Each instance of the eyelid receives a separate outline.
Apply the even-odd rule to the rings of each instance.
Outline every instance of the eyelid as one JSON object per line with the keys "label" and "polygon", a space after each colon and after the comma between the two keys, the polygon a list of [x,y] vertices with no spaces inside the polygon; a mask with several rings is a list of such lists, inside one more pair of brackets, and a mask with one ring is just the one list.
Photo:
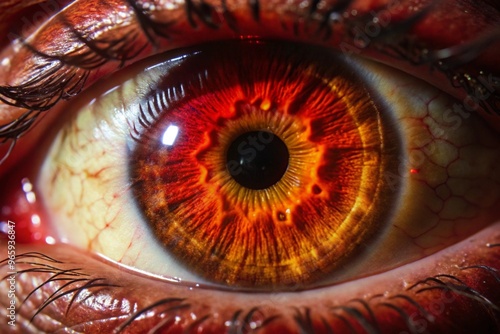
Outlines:
{"label": "eyelid", "polygon": [[[294,28],[314,22],[319,31],[329,24],[329,19],[337,9],[342,11],[351,6],[348,12],[352,15],[342,19],[343,26],[335,28],[335,33],[327,35],[333,37],[333,44],[341,42],[343,29],[365,22],[361,17],[374,18],[369,15],[371,7],[380,10],[379,4],[344,0],[330,1],[320,9],[303,8],[279,1],[269,1],[264,4],[256,1],[226,1],[216,7],[195,6],[192,1],[173,4],[169,1],[145,1],[117,0],[105,3],[94,0],[82,1],[76,0],[25,41],[21,39],[1,53],[0,76],[5,80],[0,89],[0,119],[0,138],[18,138],[22,132],[5,135],[5,127],[18,128],[28,125],[29,120],[40,112],[51,109],[61,99],[67,99],[79,93],[98,78],[128,64],[129,60],[142,58],[152,51],[152,43],[161,42],[160,47],[172,48],[189,44],[189,39],[177,40],[170,38],[157,39],[163,35],[159,28],[176,25],[182,29],[192,28],[198,33],[209,27],[211,39],[232,38],[242,35],[233,24],[237,21],[231,21],[230,16],[238,12],[238,21],[243,20],[245,24],[254,24],[250,30],[255,36],[267,37],[269,25],[280,19],[282,25],[291,24]],[[255,14],[256,3],[260,4],[260,16]],[[284,37],[285,31],[270,37],[279,38]],[[15,55],[17,64],[11,67],[10,61]],[[112,45],[103,49],[103,40]],[[439,4],[449,4],[450,0],[441,0]],[[409,18],[402,17],[403,25]],[[227,26],[218,25],[226,20]],[[27,117],[26,109],[32,113]],[[213,23],[219,28],[213,30]],[[410,15],[410,19],[419,13]],[[422,19],[428,19],[426,14]]]}

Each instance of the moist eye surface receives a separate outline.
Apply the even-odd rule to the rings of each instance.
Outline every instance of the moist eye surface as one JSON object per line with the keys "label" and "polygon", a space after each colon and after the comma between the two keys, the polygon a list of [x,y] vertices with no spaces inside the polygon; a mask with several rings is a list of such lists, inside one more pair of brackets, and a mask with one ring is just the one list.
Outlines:
{"label": "moist eye surface", "polygon": [[[231,286],[282,289],[296,285],[306,286],[327,277],[357,254],[359,244],[367,243],[382,230],[392,208],[382,201],[392,201],[397,193],[384,185],[383,172],[393,168],[400,141],[386,110],[372,98],[368,88],[344,59],[325,49],[290,43],[262,41],[236,41],[202,46],[188,53],[181,61],[173,65],[143,106],[143,115],[157,115],[143,131],[137,137],[138,145],[133,153],[130,166],[135,197],[145,217],[161,244],[189,269],[210,281]],[[174,145],[164,145],[160,140],[174,127],[179,129]]]}
{"label": "moist eye surface", "polygon": [[[433,87],[389,67],[359,58],[349,58],[332,50],[302,44],[260,40],[241,40],[207,44],[168,52],[135,67],[137,71],[96,95],[75,102],[75,117],[62,127],[42,167],[40,182],[46,202],[61,235],[74,244],[145,272],[219,287],[269,291],[314,288],[379,273],[427,256],[459,241],[488,224],[497,214],[493,207],[499,196],[497,174],[498,138],[475,118],[457,127],[442,115],[454,103],[453,99]],[[481,200],[481,193],[489,193],[488,202]],[[473,168],[480,161],[483,168]]]}

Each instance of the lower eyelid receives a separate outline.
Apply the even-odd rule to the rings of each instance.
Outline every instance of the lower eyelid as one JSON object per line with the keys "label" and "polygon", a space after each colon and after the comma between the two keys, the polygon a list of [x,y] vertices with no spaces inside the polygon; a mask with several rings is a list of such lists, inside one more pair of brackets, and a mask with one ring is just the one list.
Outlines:
{"label": "lower eyelid", "polygon": [[[134,333],[158,325],[165,330],[192,328],[204,328],[209,333],[218,333],[228,330],[230,326],[263,326],[262,333],[293,332],[301,325],[321,331],[329,326],[335,329],[335,333],[351,333],[344,320],[356,329],[378,328],[382,333],[407,330],[412,320],[430,332],[448,333],[493,332],[498,325],[500,294],[498,273],[500,262],[497,250],[500,246],[500,221],[458,244],[422,260],[380,275],[336,286],[302,292],[253,294],[197,288],[139,276],[105,263],[94,256],[86,255],[68,245],[60,244],[53,246],[20,246],[17,253],[31,252],[17,257],[18,271],[29,269],[17,276],[17,295],[19,304],[26,298],[25,302],[18,308],[20,328],[24,328],[24,333],[36,332],[36,328],[53,331],[59,329],[54,320],[61,321],[62,325],[77,331],[91,332],[96,324],[106,332],[124,324],[139,312],[141,316],[126,326],[127,333]],[[70,271],[57,275],[30,272],[36,269],[57,268]],[[53,298],[30,325],[26,322],[43,303]],[[5,265],[0,269],[3,279],[0,283],[3,291],[9,291]],[[0,303],[8,306],[7,295],[1,294]],[[58,261],[42,260],[45,255]],[[467,312],[468,317],[460,317],[461,312]],[[51,275],[52,284],[46,283]],[[6,308],[2,307],[0,313],[5,313]],[[4,321],[0,329],[6,329]]]}
{"label": "lower eyelid", "polygon": [[[314,305],[314,302],[317,302],[317,300],[311,300],[307,302],[303,301],[300,300],[300,297],[290,298],[291,299],[287,298],[292,296],[291,295],[287,297],[283,298],[282,299],[282,295],[279,295],[277,303],[280,306],[285,302],[292,302],[292,299],[293,300],[296,306],[302,306],[307,304],[311,304]],[[239,300],[239,304],[242,304],[246,306],[244,307],[245,311],[249,311],[250,307],[247,307],[246,304],[255,305],[253,304],[258,304],[258,300],[254,299],[251,300],[255,300],[250,303],[246,300],[242,298],[242,299]],[[137,304],[134,304],[134,302],[128,302],[128,305],[132,305],[130,308],[126,309],[126,305],[122,310],[127,312],[124,312],[129,314],[133,312],[134,307],[132,306],[134,305],[138,306]],[[136,287],[136,294],[140,294],[139,290],[140,292],[141,290],[143,294],[144,293],[143,286],[145,284],[137,284]],[[99,305],[99,302],[94,300],[95,299],[88,299],[91,301],[96,303],[91,305],[95,308],[98,308],[99,306],[105,308],[108,306],[104,305],[106,306]],[[140,306],[147,306],[149,302],[150,303],[154,301],[155,300],[151,300],[147,301],[143,301],[143,303],[139,305]],[[102,269],[97,269],[100,265],[96,264],[95,266],[96,268],[96,272]],[[107,277],[112,276],[106,273],[105,273],[101,276],[105,276]],[[84,302],[82,302],[78,301],[74,303],[79,305]],[[187,295],[183,292],[179,294],[183,296]],[[72,314],[73,318],[77,318],[76,314]],[[104,302],[102,303],[106,304],[106,300],[107,299],[103,298]],[[120,276],[122,275],[118,273],[117,272],[116,277]],[[97,277],[96,274],[92,274],[92,277]],[[165,293],[165,297],[168,297],[169,294]],[[369,291],[368,294],[369,295],[373,292]],[[313,308],[313,313],[318,313],[315,311]],[[344,316],[349,316],[349,314],[344,314]],[[325,297],[320,295],[322,294],[320,293],[319,293],[320,297]],[[402,289],[404,284],[402,284],[401,287]],[[298,296],[303,296],[303,293]],[[248,312],[243,312],[244,315]],[[351,297],[354,295],[347,295]],[[380,292],[386,292],[384,291],[377,291]],[[86,270],[91,271],[88,269],[83,269]],[[125,288],[125,290],[128,290],[128,288]],[[182,303],[178,304],[182,306]],[[126,300],[124,297],[123,301]],[[212,294],[210,292],[209,296]],[[277,307],[279,309],[282,307]],[[330,300],[332,303],[333,304],[332,300]],[[349,291],[351,290],[347,290],[345,291]],[[297,300],[299,300],[298,304]],[[56,254],[56,252],[53,253]],[[353,289],[356,290],[356,288]],[[125,301],[124,304],[126,304]],[[118,280],[113,280],[116,281]],[[27,291],[29,290],[28,288]]]}

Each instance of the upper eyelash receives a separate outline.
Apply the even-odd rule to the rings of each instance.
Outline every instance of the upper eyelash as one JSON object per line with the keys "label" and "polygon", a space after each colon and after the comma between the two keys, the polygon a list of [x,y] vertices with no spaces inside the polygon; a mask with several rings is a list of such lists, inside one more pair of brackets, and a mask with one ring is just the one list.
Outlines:
{"label": "upper eyelash", "polygon": [[390,56],[410,61],[411,65],[429,65],[431,70],[436,70],[444,74],[455,88],[462,88],[468,96],[477,96],[479,92],[482,96],[489,91],[489,97],[483,100],[479,99],[478,103],[487,113],[500,116],[500,76],[496,76],[490,73],[488,75],[481,71],[474,76],[460,68],[469,63],[475,59],[495,41],[500,40],[500,28],[490,33],[482,36],[466,44],[462,45],[434,51],[427,50],[422,46],[399,47],[394,45],[383,45],[379,50]]}
{"label": "upper eyelash", "polygon": [[[462,88],[468,96],[476,96],[479,91],[482,95],[488,90],[489,98],[479,101],[480,106],[488,113],[500,116],[500,77],[490,73],[488,77],[481,71],[475,76],[466,71],[462,71],[461,67],[473,61],[494,42],[500,40],[500,28],[479,37],[465,44],[454,46],[440,50],[428,50],[425,45],[416,45],[407,39],[403,39],[395,44],[384,40],[410,29],[430,12],[441,1],[435,1],[410,18],[394,26],[390,25],[382,29],[378,40],[373,41],[379,51],[389,56],[407,61],[416,66],[421,65],[428,65],[431,71],[436,70],[444,74],[455,88]],[[354,25],[362,26],[364,25],[354,21]],[[354,29],[349,29],[354,39]],[[363,17],[361,23],[365,22]]]}
{"label": "upper eyelash", "polygon": [[[30,128],[40,113],[51,108],[62,99],[66,99],[78,94],[83,90],[84,85],[90,71],[110,61],[120,61],[123,65],[124,61],[106,53],[101,54],[98,49],[93,52],[89,52],[90,59],[84,59],[77,61],[77,57],[66,59],[64,57],[52,59],[55,61],[60,61],[63,66],[69,65],[79,69],[85,69],[84,75],[74,82],[71,89],[66,89],[67,85],[60,84],[56,90],[60,94],[54,95],[49,104],[43,104],[36,106],[27,102],[32,95],[26,94],[26,101],[22,104],[12,104],[10,100],[5,100],[2,95],[10,94],[13,95],[18,93],[13,90],[26,87],[27,86],[7,87],[0,87],[0,98],[3,102],[27,109],[30,109],[14,122],[0,126],[0,137],[4,141],[17,139]],[[471,79],[462,77],[458,79],[452,77],[460,75],[451,70],[463,64],[459,59],[463,55],[458,52],[454,56],[454,60],[458,58],[458,63],[452,61],[448,62],[438,56],[423,56],[415,62],[418,64],[431,63],[439,70],[447,74],[451,81],[453,79],[458,83],[469,93],[473,93],[478,86],[471,84]],[[500,101],[500,78],[495,77],[494,82],[496,82],[496,94],[492,95],[496,102],[489,102],[487,110],[493,111],[500,114],[500,110],[498,101]],[[158,34],[163,30],[153,30],[155,35],[166,38],[169,37]],[[399,55],[406,59],[410,59],[410,52]],[[38,83],[39,88],[43,85],[34,80],[29,83]],[[8,93],[4,93],[3,88],[11,89]],[[86,42],[93,42],[84,39],[85,45],[89,46]],[[47,76],[46,79],[49,80],[54,76]],[[49,56],[40,54],[40,56],[50,58]],[[304,317],[309,317],[304,312]],[[102,56],[101,60],[95,60]],[[474,45],[476,41],[470,43]],[[128,45],[124,41],[123,45]],[[498,34],[496,38],[500,37]],[[18,101],[24,101],[20,99]]]}
{"label": "upper eyelash", "polygon": [[[28,81],[18,86],[0,86],[0,99],[3,103],[28,110],[21,117],[9,123],[0,126],[0,143],[11,141],[11,148],[20,137],[28,131],[41,113],[52,108],[61,100],[67,100],[79,94],[84,88],[91,71],[101,67],[112,61],[118,61],[118,69],[124,66],[126,62],[135,58],[148,46],[132,47],[140,34],[127,34],[122,38],[105,42],[86,38],[68,23],[67,24],[76,39],[83,43],[78,49],[60,56],[50,56],[39,51],[23,40],[19,40],[22,45],[30,50],[34,56],[43,59],[47,65],[37,68],[38,74]],[[430,64],[430,67],[445,73],[451,82],[461,87],[470,95],[479,89],[487,89],[479,79],[471,80],[471,76],[466,73],[457,72],[456,67],[461,65],[460,58],[469,53],[467,48],[455,49],[455,54],[447,55],[446,60],[438,51],[430,52],[420,45],[409,48],[404,38],[397,44],[387,40],[387,36],[400,35],[424,18],[433,5],[431,5],[403,21],[387,26],[382,33],[371,41],[379,49],[390,55],[418,64]],[[156,22],[151,19],[151,14],[142,6],[140,0],[126,0],[134,11],[142,31],[152,46],[156,46],[156,38],[169,38],[168,29],[174,22]],[[331,35],[334,22],[330,20],[334,13],[341,14],[354,0],[341,0],[318,17],[319,1],[313,1],[308,14],[308,20],[318,23],[316,34],[322,35],[325,40]],[[196,16],[199,21],[209,27],[218,28],[220,23],[214,22],[213,17],[216,9],[203,2],[198,6],[191,0],[186,0],[186,15],[193,28],[197,28]],[[491,81],[495,89],[487,101],[480,101],[483,108],[491,113],[500,113],[500,78],[494,76]],[[374,18],[368,15],[355,18],[350,18],[345,20],[349,33],[353,34],[353,27],[361,25]],[[222,12],[231,29],[238,31],[236,23],[230,20],[231,14],[225,5],[225,1],[221,0]],[[252,14],[255,21],[259,20],[260,1],[254,0],[247,3]],[[0,160],[0,164],[6,159],[7,155]],[[480,53],[487,45],[483,43]],[[500,34],[493,36],[499,39]],[[294,30],[297,35],[299,30]]]}
{"label": "upper eyelash", "polygon": [[[67,25],[78,40],[84,43],[78,48],[70,53],[59,56],[50,56],[34,48],[22,38],[17,41],[31,51],[35,57],[39,57],[46,62],[46,66],[36,69],[40,72],[28,81],[18,86],[0,86],[0,101],[11,106],[28,109],[23,115],[12,122],[0,126],[0,143],[4,143],[10,140],[12,144],[9,153],[16,141],[28,130],[41,113],[52,108],[61,100],[66,100],[80,93],[83,89],[91,71],[103,66],[111,61],[119,61],[118,69],[122,67],[127,61],[135,58],[148,44],[131,51],[128,47],[134,45],[139,33],[127,35],[120,39],[110,41],[100,47],[96,45],[99,41],[95,41],[86,38],[68,23]],[[161,38],[171,38],[164,31],[172,23],[153,22],[139,4],[139,0],[127,0],[139,21],[142,31],[147,37],[150,43],[154,46],[155,40],[153,34]],[[194,5],[191,0],[187,0],[186,15],[192,19],[194,11],[205,24],[212,26],[206,15]],[[253,12],[258,6],[258,0],[250,3]],[[8,157],[7,153],[0,161],[0,165]],[[66,71],[65,75],[60,75],[62,71]],[[85,52],[78,52],[87,47]]]}

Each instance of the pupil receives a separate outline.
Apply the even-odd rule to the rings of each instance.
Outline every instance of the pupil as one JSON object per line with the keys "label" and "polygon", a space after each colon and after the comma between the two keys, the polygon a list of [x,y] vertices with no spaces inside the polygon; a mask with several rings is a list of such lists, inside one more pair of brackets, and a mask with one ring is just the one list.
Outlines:
{"label": "pupil", "polygon": [[264,131],[251,131],[243,134],[236,138],[231,144],[227,152],[227,169],[234,180],[244,187],[251,189],[257,190],[269,188],[280,180],[287,170],[289,162],[289,154],[288,149],[284,142],[277,136],[270,132]]}

